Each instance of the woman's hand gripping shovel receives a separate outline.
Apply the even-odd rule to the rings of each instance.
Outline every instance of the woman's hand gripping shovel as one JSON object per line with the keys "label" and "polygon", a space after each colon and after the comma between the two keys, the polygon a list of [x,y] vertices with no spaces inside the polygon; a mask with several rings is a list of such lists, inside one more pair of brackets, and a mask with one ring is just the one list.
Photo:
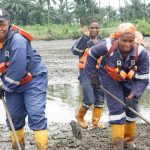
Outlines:
{"label": "woman's hand gripping shovel", "polygon": [[17,148],[18,150],[22,150],[17,136],[13,123],[9,112],[6,104],[5,96],[3,96],[2,99],[3,104],[5,109],[8,120],[12,131],[15,139],[16,140]]}
{"label": "woman's hand gripping shovel", "polygon": [[132,108],[128,106],[118,98],[112,94],[101,85],[98,86],[102,89],[102,90],[113,98],[118,102],[120,103],[125,107],[131,111],[135,114],[141,119],[146,122],[146,123],[150,125],[150,122],[146,119],[140,114]]}

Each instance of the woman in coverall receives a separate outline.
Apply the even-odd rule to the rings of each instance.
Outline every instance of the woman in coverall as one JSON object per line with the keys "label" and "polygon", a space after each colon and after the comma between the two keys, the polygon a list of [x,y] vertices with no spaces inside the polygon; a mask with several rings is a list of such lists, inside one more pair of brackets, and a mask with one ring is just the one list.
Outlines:
{"label": "woman in coverall", "polygon": [[72,48],[71,51],[72,51],[74,55],[78,55],[79,57],[79,65],[78,63],[79,71],[79,76],[78,78],[81,84],[83,92],[83,100],[76,115],[76,118],[78,122],[81,126],[82,128],[86,129],[88,126],[85,120],[84,121],[84,117],[91,105],[94,104],[94,106],[92,114],[92,124],[93,128],[95,128],[99,127],[99,121],[101,116],[103,104],[104,102],[104,95],[100,88],[93,85],[92,84],[90,80],[88,78],[86,74],[84,74],[83,69],[85,66],[85,64],[89,48],[99,43],[105,42],[104,41],[104,39],[102,37],[98,36],[99,30],[99,25],[97,21],[96,20],[92,20],[89,25],[89,29],[85,28],[84,31],[83,36],[79,38]]}
{"label": "woman in coverall", "polygon": [[[24,31],[19,29],[15,31],[15,28],[10,25],[10,18],[8,12],[4,10],[0,9],[0,68],[1,80],[0,93],[0,97],[3,98],[5,90],[6,103],[9,111],[12,118],[18,139],[22,148],[25,149],[25,137],[24,133],[25,119],[28,114],[28,122],[29,126],[34,132],[34,137],[37,149],[40,150],[46,150],[48,146],[47,118],[45,117],[46,97],[47,85],[48,81],[47,74],[47,69],[43,63],[42,64],[41,58],[37,52],[32,49],[30,42],[32,38],[28,33]],[[16,150],[17,148],[16,142],[13,134],[11,130],[10,135],[12,142],[12,146],[13,150]],[[7,123],[9,127],[10,131],[11,129],[9,123],[7,119]]]}
{"label": "woman in coverall", "polygon": [[[135,38],[135,34],[137,35],[136,29],[133,24],[127,23],[123,23],[118,26],[117,34],[116,32],[115,38],[108,38],[105,43],[97,45],[90,49],[89,54],[87,58],[86,66],[84,71],[88,74],[89,77],[93,78],[94,75],[95,80],[97,80],[96,84],[100,85],[97,78],[100,74],[102,80],[102,84],[104,88],[110,92],[135,110],[137,111],[138,107],[139,100],[141,96],[145,90],[149,82],[149,60],[148,56],[147,51],[142,45],[135,43],[135,41],[141,44],[143,43]],[[121,104],[107,94],[106,95],[107,103],[109,111],[109,116],[110,120],[112,135],[112,142],[114,150],[121,150],[124,148],[131,149],[135,149],[136,145],[134,144],[136,121],[137,116],[133,113],[127,109]],[[99,75],[95,67],[97,60],[100,56],[104,56],[101,65],[101,69],[99,69]]]}

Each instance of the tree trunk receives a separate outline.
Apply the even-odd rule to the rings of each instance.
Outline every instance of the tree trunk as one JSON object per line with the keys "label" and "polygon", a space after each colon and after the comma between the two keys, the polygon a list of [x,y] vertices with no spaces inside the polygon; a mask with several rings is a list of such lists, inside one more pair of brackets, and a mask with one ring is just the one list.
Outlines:
{"label": "tree trunk", "polygon": [[48,21],[47,19],[48,25],[48,33],[51,33],[50,24],[50,0],[47,0],[48,10]]}

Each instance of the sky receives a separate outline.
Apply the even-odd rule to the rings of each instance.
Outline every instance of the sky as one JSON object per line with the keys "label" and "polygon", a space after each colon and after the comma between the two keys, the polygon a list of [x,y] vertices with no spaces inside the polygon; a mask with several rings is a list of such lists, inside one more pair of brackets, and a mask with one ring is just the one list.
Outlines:
{"label": "sky", "polygon": [[[110,3],[110,4],[113,8],[118,9],[119,7],[119,0],[100,0],[101,4],[100,3],[101,7],[109,6],[109,1]],[[124,6],[124,0],[120,0],[120,6]],[[146,5],[147,4],[150,3],[150,0],[145,0]],[[99,6],[99,0],[95,0],[97,3]],[[130,3],[130,0],[125,0],[129,3]],[[140,1],[144,3],[144,0],[142,0]]]}
{"label": "sky", "polygon": [[[110,4],[113,8],[118,9],[119,7],[119,0],[100,0],[100,4],[101,2],[100,6],[102,7],[109,6],[109,1],[110,3]],[[125,0],[120,0],[120,6],[124,6],[124,2]],[[145,0],[146,5],[147,4],[150,3],[150,0]],[[99,0],[95,0],[97,3],[99,6]],[[72,2],[74,0],[68,0],[68,2]],[[139,0],[142,2],[144,2],[144,0]],[[130,2],[130,0],[126,0],[128,2]],[[55,1],[57,2],[58,0]]]}
{"label": "sky", "polygon": [[[109,2],[110,2],[110,6],[111,6],[115,9],[119,9],[119,0],[100,0],[95,0],[98,6],[99,6],[99,1],[100,1],[100,7],[102,7],[109,6]],[[124,1],[128,2],[129,4],[130,2],[130,0],[120,0],[120,6],[124,6],[123,7],[125,6]],[[145,0],[146,5],[147,4],[150,3],[150,0]],[[73,2],[73,0],[68,0],[68,2]],[[55,1],[59,3],[59,0],[55,0]],[[140,1],[144,3],[144,0],[140,0]]]}
{"label": "sky", "polygon": [[[120,8],[119,7],[119,0],[100,0],[100,6],[102,7],[109,6],[109,2],[110,2],[110,6],[111,6],[116,9]],[[120,0],[120,5],[123,6],[124,6],[124,0]],[[99,0],[96,0],[96,1],[99,6]]]}

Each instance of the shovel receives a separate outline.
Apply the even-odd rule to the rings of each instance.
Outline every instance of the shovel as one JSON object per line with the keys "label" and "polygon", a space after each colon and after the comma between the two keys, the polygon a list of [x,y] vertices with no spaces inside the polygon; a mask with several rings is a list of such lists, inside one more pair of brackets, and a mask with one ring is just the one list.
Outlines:
{"label": "shovel", "polygon": [[106,93],[116,100],[116,101],[120,103],[131,111],[135,114],[141,119],[146,122],[146,123],[150,125],[150,122],[146,119],[140,114],[132,108],[128,106],[118,98],[112,94],[102,86],[100,85],[99,87]]}

